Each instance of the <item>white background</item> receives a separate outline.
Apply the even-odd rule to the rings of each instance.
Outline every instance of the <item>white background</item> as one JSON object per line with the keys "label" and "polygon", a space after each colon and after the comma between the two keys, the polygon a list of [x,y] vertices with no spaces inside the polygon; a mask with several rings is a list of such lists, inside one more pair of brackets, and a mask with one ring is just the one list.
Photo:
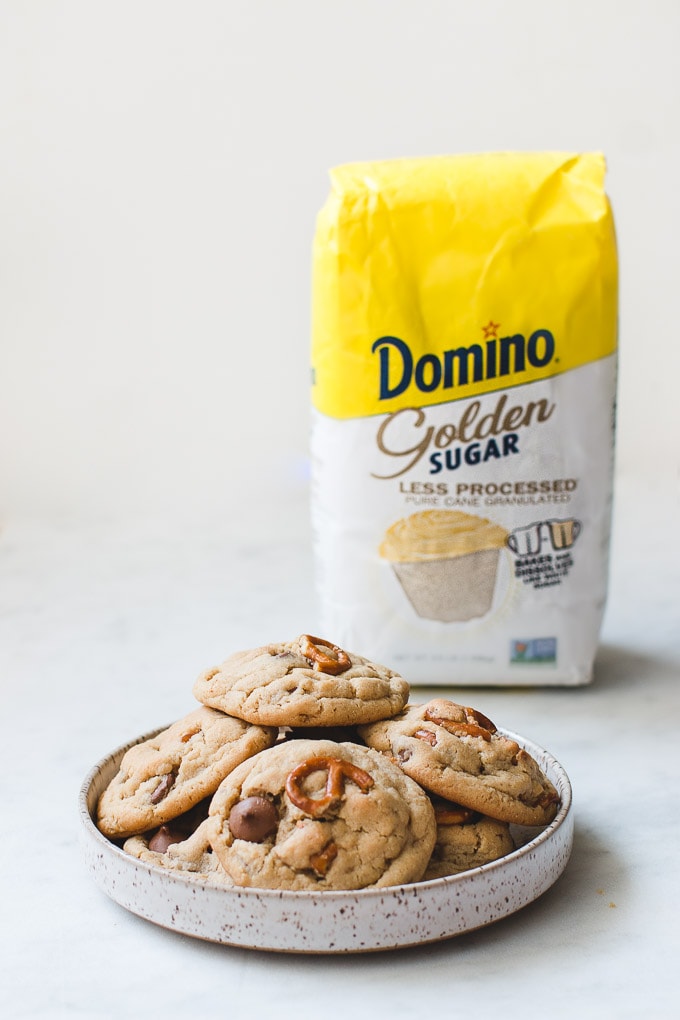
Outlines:
{"label": "white background", "polygon": [[[680,716],[679,491],[678,195],[680,82],[680,4],[675,0],[242,0],[0,0],[0,720],[0,979],[4,1018],[296,1018],[328,1016],[330,1002],[354,1018],[475,1015],[481,1011],[587,1020],[666,1020],[677,1011],[678,897],[677,742],[672,724]],[[437,946],[350,958],[277,956],[197,942],[139,919],[102,894],[86,872],[78,844],[77,794],[86,772],[112,749],[193,709],[193,678],[235,650],[317,629],[308,515],[308,425],[310,265],[315,216],[327,193],[327,167],[342,161],[497,149],[601,150],[606,154],[621,254],[621,343],[619,427],[610,592],[593,685],[575,689],[453,689],[452,696],[549,749],[566,768],[574,787],[576,838],[568,870],[552,890],[514,917]]]}
{"label": "white background", "polygon": [[678,475],[678,219],[680,6],[673,0],[572,0],[567,5],[531,0],[401,0],[273,0],[177,2],[173,0],[0,0],[0,522],[27,517],[128,520],[141,517],[198,523],[212,516],[237,529],[254,514],[270,522],[273,504],[306,486],[308,423],[310,252],[316,214],[326,195],[328,166],[350,160],[500,149],[602,150],[609,161],[608,188],[614,206],[621,257],[621,347],[618,472]]}

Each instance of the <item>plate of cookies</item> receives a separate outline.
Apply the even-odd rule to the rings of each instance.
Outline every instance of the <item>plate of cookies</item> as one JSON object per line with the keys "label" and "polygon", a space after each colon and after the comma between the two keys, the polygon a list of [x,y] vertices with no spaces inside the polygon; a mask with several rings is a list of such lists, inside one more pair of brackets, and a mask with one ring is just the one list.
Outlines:
{"label": "plate of cookies", "polygon": [[297,953],[338,953],[383,950],[438,941],[499,921],[537,899],[560,877],[568,862],[574,837],[570,782],[564,769],[547,751],[523,737],[500,728],[479,710],[442,698],[412,703],[408,682],[396,672],[315,636],[306,636],[237,653],[199,676],[192,691],[200,705],[179,720],[131,741],[104,757],[87,775],[80,793],[81,836],[87,868],[101,890],[125,909],[163,927],[204,940],[246,948]]}

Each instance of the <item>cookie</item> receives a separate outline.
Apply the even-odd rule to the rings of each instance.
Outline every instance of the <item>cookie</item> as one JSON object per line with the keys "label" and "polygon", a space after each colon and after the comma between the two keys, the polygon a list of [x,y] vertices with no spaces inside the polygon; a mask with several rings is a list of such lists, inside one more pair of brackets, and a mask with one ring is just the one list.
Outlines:
{"label": "cookie", "polygon": [[555,817],[559,798],[554,788],[532,757],[513,740],[499,733],[493,723],[478,711],[444,699],[435,699],[423,705],[411,705],[396,718],[358,727],[361,737],[368,745],[391,755],[405,773],[433,793],[498,820],[531,826],[548,824]]}
{"label": "cookie", "polygon": [[165,869],[193,875],[211,885],[233,886],[233,883],[222,867],[209,842],[207,833],[208,823],[207,818],[194,832],[189,835],[172,827],[173,823],[162,826],[156,832],[133,836],[126,840],[123,847],[124,851],[143,862]]}
{"label": "cookie", "polygon": [[252,755],[274,743],[279,732],[273,728],[254,726],[210,708],[201,707],[152,738],[130,748],[122,758],[119,771],[100,797],[97,812],[97,824],[101,832],[108,837],[121,838],[149,831],[183,814],[215,790],[230,771]]}
{"label": "cookie", "polygon": [[393,716],[406,705],[409,691],[407,682],[392,670],[339,648],[319,638],[303,635],[294,641],[269,645],[232,655],[221,666],[205,671],[195,683],[194,694],[199,701],[237,717],[260,725],[300,727],[315,726],[351,726]]}
{"label": "cookie", "polygon": [[461,806],[438,800],[434,804],[437,827],[436,843],[425,874],[424,880],[436,879],[456,874],[494,861],[513,851],[515,846],[507,823],[488,818]]}
{"label": "cookie", "polygon": [[223,781],[210,804],[209,839],[225,870],[238,886],[293,890],[347,890],[395,885],[421,880],[435,844],[436,826],[432,804],[424,791],[388,759],[367,747],[324,740],[293,740],[264,751],[234,771]]}

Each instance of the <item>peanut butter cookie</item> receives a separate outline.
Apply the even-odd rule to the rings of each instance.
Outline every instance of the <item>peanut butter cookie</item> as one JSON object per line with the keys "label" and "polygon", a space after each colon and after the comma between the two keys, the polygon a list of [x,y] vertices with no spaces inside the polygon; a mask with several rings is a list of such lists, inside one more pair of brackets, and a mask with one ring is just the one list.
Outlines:
{"label": "peanut butter cookie", "polygon": [[266,646],[234,654],[220,666],[204,672],[194,684],[194,693],[199,702],[259,725],[296,727],[345,726],[371,722],[396,715],[407,703],[409,690],[407,682],[391,670],[315,637],[303,635],[294,641]]}
{"label": "peanut butter cookie", "polygon": [[221,784],[210,805],[209,839],[225,870],[237,885],[292,890],[345,890],[395,885],[421,880],[435,843],[436,827],[433,808],[428,796],[393,763],[368,747],[325,740],[296,740],[276,745],[235,769]]}
{"label": "peanut butter cookie", "polygon": [[441,878],[487,864],[512,852],[515,848],[508,824],[479,814],[461,806],[438,800],[434,804],[437,827],[436,843],[424,877],[425,880]]}
{"label": "peanut butter cookie", "polygon": [[478,711],[444,699],[435,699],[423,705],[411,705],[396,718],[359,727],[359,733],[368,745],[391,755],[405,773],[433,793],[498,820],[531,826],[548,824],[555,816],[558,804],[558,795],[533,758],[513,740],[499,733],[493,723]]}
{"label": "peanut butter cookie", "polygon": [[207,832],[208,823],[207,818],[194,832],[189,835],[173,827],[173,823],[162,826],[155,832],[130,837],[125,842],[123,848],[129,854],[144,862],[169,870],[192,874],[209,884],[233,886],[233,883],[222,867],[209,842]]}
{"label": "peanut butter cookie", "polygon": [[230,771],[252,755],[274,743],[278,734],[278,729],[248,724],[210,708],[201,707],[152,738],[130,748],[123,757],[118,772],[101,796],[98,804],[97,825],[103,834],[112,838],[120,838],[146,832],[171,820],[187,811],[215,790]]}

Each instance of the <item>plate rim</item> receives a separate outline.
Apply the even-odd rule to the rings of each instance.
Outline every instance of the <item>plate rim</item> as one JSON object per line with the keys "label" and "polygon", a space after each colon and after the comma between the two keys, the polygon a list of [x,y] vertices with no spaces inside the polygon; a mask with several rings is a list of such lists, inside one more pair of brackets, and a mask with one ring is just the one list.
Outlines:
{"label": "plate rim", "polygon": [[564,860],[544,887],[501,916],[442,935],[383,945],[370,945],[355,949],[339,948],[301,948],[287,946],[275,937],[267,945],[195,933],[175,923],[168,924],[147,913],[136,910],[103,886],[91,861],[87,861],[91,877],[107,896],[134,914],[160,926],[207,941],[244,948],[282,952],[323,954],[338,952],[348,953],[395,949],[441,941],[488,925],[523,908],[543,895],[557,880],[567,866],[573,842],[573,793],[570,779],[565,769],[552,753],[528,738],[507,729],[499,728],[500,733],[517,742],[537,759],[542,770],[552,771],[559,779],[561,804],[555,819],[545,827],[519,827],[524,830],[538,830],[514,850],[498,859],[454,875],[387,887],[350,890],[280,890],[207,884],[203,877],[187,872],[172,871],[133,857],[98,830],[88,803],[97,779],[109,770],[113,773],[125,752],[131,747],[155,736],[168,727],[161,726],[126,742],[104,756],[89,769],[79,789],[78,808],[81,825],[81,843],[85,852],[88,845],[98,847],[97,860],[106,855],[126,870],[145,875],[149,881],[155,879],[171,888],[206,890],[207,894],[227,904],[240,900],[262,903],[290,903],[293,907],[308,904],[324,904],[337,907],[350,902],[360,907],[368,903],[416,896],[421,892],[427,896],[462,891],[481,875],[492,876],[505,870],[544,847],[567,823]]}

